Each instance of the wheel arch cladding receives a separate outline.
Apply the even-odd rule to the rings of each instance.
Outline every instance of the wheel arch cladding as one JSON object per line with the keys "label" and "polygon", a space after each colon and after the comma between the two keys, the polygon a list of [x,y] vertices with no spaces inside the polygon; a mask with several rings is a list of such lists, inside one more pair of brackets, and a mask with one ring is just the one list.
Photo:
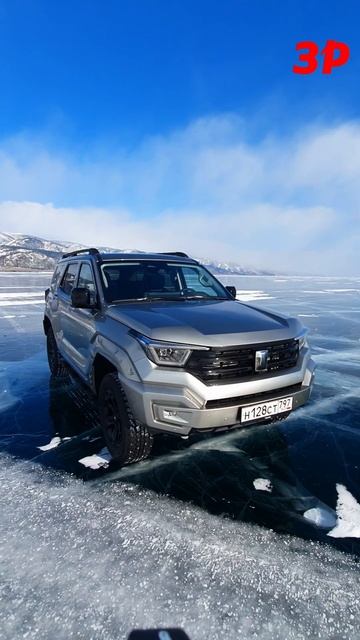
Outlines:
{"label": "wheel arch cladding", "polygon": [[98,395],[100,387],[101,382],[105,375],[112,373],[116,373],[117,369],[115,365],[109,360],[101,354],[96,354],[93,363],[93,377],[95,390]]}

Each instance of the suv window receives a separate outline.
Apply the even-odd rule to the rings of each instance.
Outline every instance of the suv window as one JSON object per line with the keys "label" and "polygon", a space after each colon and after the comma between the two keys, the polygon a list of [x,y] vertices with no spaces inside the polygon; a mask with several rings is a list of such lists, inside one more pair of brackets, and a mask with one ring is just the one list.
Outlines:
{"label": "suv window", "polygon": [[78,269],[78,264],[72,262],[67,268],[61,282],[60,288],[65,294],[70,295],[72,290],[74,287],[77,273]]}
{"label": "suv window", "polygon": [[51,285],[50,285],[53,292],[56,290],[59,285],[59,283],[64,272],[65,266],[63,265],[57,265],[55,270],[51,281]]}
{"label": "suv window", "polygon": [[78,282],[77,286],[88,289],[90,293],[90,299],[92,303],[95,302],[96,296],[96,287],[93,272],[90,264],[86,263],[82,263],[80,270]]}
{"label": "suv window", "polygon": [[211,276],[204,271],[203,273],[199,273],[198,268],[188,267],[182,267],[182,276],[184,280],[186,288],[196,291],[198,293],[203,293],[209,296],[218,295],[218,289],[214,280]]}

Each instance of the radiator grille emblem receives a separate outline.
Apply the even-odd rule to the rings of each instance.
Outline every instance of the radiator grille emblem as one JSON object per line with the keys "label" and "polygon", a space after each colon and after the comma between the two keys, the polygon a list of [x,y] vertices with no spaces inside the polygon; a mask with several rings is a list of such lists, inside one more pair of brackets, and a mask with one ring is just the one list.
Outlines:
{"label": "radiator grille emblem", "polygon": [[267,350],[260,350],[255,352],[255,371],[258,372],[267,371],[268,367],[269,351]]}

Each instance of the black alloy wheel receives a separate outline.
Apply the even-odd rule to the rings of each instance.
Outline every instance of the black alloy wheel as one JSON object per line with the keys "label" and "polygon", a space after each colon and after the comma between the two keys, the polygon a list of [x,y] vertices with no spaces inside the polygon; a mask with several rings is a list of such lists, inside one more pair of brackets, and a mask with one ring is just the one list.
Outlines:
{"label": "black alloy wheel", "polygon": [[125,394],[120,383],[117,373],[111,373],[104,376],[100,386],[98,401],[99,407],[101,426],[105,442],[112,456],[113,460],[121,466],[142,460],[148,457],[151,451],[153,442],[153,437],[146,426],[138,422],[131,410]]}

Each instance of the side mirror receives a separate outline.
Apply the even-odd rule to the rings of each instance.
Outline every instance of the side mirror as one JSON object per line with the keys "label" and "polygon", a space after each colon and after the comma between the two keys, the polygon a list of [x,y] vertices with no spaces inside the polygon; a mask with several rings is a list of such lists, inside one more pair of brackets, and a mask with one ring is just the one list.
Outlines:
{"label": "side mirror", "polygon": [[91,301],[90,296],[90,291],[86,288],[78,287],[74,287],[71,292],[71,306],[75,308],[93,308],[94,306]]}
{"label": "side mirror", "polygon": [[234,286],[225,286],[226,289],[231,295],[235,300],[236,297],[236,287]]}

